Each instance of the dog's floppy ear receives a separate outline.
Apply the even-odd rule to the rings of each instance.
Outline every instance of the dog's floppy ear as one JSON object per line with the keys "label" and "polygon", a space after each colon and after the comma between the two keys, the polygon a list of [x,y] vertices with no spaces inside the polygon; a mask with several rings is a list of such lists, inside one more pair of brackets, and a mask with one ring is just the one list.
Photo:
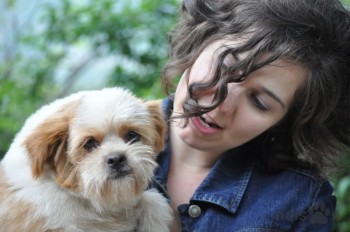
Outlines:
{"label": "dog's floppy ear", "polygon": [[73,117],[75,109],[77,105],[77,101],[67,103],[56,112],[46,119],[36,127],[32,133],[28,135],[28,136],[24,142],[24,145],[28,151],[29,157],[31,161],[32,170],[32,174],[34,178],[38,178],[42,174],[44,167],[46,163],[54,167],[57,161],[58,157],[65,157],[67,149],[67,143],[69,127],[70,122]]}
{"label": "dog's floppy ear", "polygon": [[157,132],[154,143],[154,149],[157,153],[164,149],[165,140],[167,131],[167,125],[164,118],[165,117],[161,108],[161,100],[153,100],[151,101],[147,101],[146,104],[148,107],[151,114],[151,117],[155,126],[156,132]]}

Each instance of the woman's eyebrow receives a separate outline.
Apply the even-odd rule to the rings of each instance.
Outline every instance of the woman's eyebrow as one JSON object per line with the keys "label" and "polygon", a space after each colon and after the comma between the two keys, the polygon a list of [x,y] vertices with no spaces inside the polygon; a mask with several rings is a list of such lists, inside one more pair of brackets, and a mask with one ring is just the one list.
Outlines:
{"label": "woman's eyebrow", "polygon": [[281,99],[282,98],[280,98],[274,93],[270,90],[265,87],[262,87],[262,91],[264,92],[279,103],[280,103],[280,104],[284,110],[285,106],[285,105]]}

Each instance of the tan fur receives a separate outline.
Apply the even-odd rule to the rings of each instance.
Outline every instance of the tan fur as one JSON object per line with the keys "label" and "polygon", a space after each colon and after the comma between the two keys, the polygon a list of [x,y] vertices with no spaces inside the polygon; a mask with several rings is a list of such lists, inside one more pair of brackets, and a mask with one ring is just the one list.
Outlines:
{"label": "tan fur", "polygon": [[[159,101],[146,102],[146,109],[142,102],[116,89],[114,91],[137,106],[136,117],[129,120],[134,114],[133,108],[127,108],[120,117],[121,121],[115,120],[119,112],[118,107],[129,107],[123,102],[113,111],[109,111],[110,108],[114,109],[114,102],[107,102],[112,97],[117,102],[119,97],[109,93],[113,90],[106,90],[99,95],[99,91],[88,93],[91,98],[87,98],[83,106],[84,94],[68,97],[66,101],[56,103],[58,107],[54,104],[38,112],[37,123],[31,128],[30,123],[26,123],[24,131],[17,139],[19,143],[15,141],[6,157],[6,161],[0,164],[0,229],[6,231],[61,232],[104,231],[135,231],[138,222],[142,222],[136,230],[144,232],[151,230],[155,232],[167,231],[172,215],[170,207],[160,194],[154,191],[145,191],[154,172],[156,155],[164,147],[166,128]],[[126,176],[113,177],[114,170],[107,164],[109,154],[124,154],[128,160],[127,164],[130,171]],[[102,97],[106,102],[106,113],[102,112],[95,118],[94,106],[89,104],[96,95]],[[141,141],[133,143],[128,143],[125,138],[129,131],[135,131],[141,135]],[[92,138],[99,145],[95,148],[89,150],[85,144]],[[24,169],[21,174],[27,177],[13,176],[21,167],[17,165],[19,159],[25,161],[21,162]],[[24,157],[17,156],[15,151],[23,152]],[[13,179],[13,183],[6,180]],[[21,186],[18,190],[15,186]],[[25,179],[25,183],[20,182]]]}
{"label": "tan fur", "polygon": [[32,173],[34,178],[38,178],[43,172],[44,164],[54,157],[60,155],[55,152],[66,150],[66,142],[68,135],[69,124],[74,115],[74,109],[77,105],[78,102],[74,102],[63,106],[61,110],[58,111],[56,116],[49,118],[38,126],[34,132],[28,136],[24,143],[24,144],[27,149],[29,154],[32,161]]}
{"label": "tan fur", "polygon": [[[17,189],[13,189],[10,184],[5,181],[4,171],[0,167],[0,191],[1,193],[0,198],[0,202],[4,202],[8,209],[16,209],[16,211],[9,210],[7,214],[3,215],[3,219],[8,223],[0,225],[1,231],[7,232],[24,231],[31,231],[35,232],[43,231],[44,219],[40,218],[36,219],[30,216],[34,214],[33,205],[27,202],[24,202],[16,198],[13,193],[17,191]],[[31,219],[31,223],[23,223]]]}
{"label": "tan fur", "polygon": [[155,135],[154,148],[155,152],[160,152],[164,147],[165,142],[165,137],[167,133],[167,126],[165,121],[164,120],[164,116],[161,109],[161,100],[152,100],[154,101],[150,101],[146,102],[146,106],[147,105],[152,116],[153,123],[155,127],[157,134]]}

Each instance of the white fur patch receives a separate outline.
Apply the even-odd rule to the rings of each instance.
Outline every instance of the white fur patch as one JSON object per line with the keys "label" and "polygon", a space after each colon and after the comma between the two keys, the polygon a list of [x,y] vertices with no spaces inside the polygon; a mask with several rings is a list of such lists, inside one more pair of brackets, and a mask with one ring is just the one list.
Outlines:
{"label": "white fur patch", "polygon": [[[161,232],[168,231],[172,218],[172,213],[170,207],[162,195],[154,191],[144,191],[152,177],[156,164],[154,160],[155,155],[151,144],[147,144],[157,132],[152,120],[152,116],[144,103],[129,92],[121,88],[108,88],[98,91],[86,91],[73,94],[65,98],[59,99],[44,106],[27,119],[25,124],[14,140],[0,164],[0,170],[3,170],[3,182],[9,184],[2,187],[0,182],[0,195],[10,197],[0,197],[0,224],[8,228],[37,228],[39,222],[43,222],[43,230],[59,229],[70,232],[89,231],[136,231],[148,231]],[[73,119],[69,122],[68,147],[64,157],[72,168],[63,170],[74,170],[77,176],[76,189],[66,189],[55,180],[57,174],[53,166],[58,158],[54,157],[48,160],[44,167],[43,174],[36,179],[32,175],[32,160],[24,144],[43,122],[53,117],[58,116],[68,103],[79,101],[72,113]],[[106,163],[106,156],[113,153],[121,153],[125,155],[130,173],[124,177],[113,179],[110,174],[111,170]],[[145,139],[137,142],[130,142],[119,136],[130,126],[131,129],[139,128]],[[9,212],[23,214],[19,209],[31,210],[34,214],[26,215],[26,221],[17,221],[18,226],[6,220],[4,216]],[[86,136],[96,137],[99,146],[89,151],[82,144]],[[55,150],[55,145],[50,147]]]}

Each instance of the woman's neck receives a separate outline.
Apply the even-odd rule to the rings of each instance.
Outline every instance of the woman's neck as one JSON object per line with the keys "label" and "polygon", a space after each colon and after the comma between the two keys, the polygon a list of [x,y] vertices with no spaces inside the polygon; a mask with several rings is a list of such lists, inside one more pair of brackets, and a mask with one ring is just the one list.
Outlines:
{"label": "woman's neck", "polygon": [[188,203],[190,199],[200,184],[208,174],[217,159],[217,156],[207,152],[192,148],[182,141],[177,132],[174,123],[171,123],[170,130],[171,159],[167,182],[168,193],[171,199],[171,205],[176,212],[179,205]]}
{"label": "woman's neck", "polygon": [[206,171],[210,170],[220,156],[222,154],[217,154],[213,152],[203,151],[189,146],[183,141],[181,139],[177,133],[176,134],[175,124],[171,122],[170,131],[170,142],[172,161],[179,165],[183,168],[197,172]]}

